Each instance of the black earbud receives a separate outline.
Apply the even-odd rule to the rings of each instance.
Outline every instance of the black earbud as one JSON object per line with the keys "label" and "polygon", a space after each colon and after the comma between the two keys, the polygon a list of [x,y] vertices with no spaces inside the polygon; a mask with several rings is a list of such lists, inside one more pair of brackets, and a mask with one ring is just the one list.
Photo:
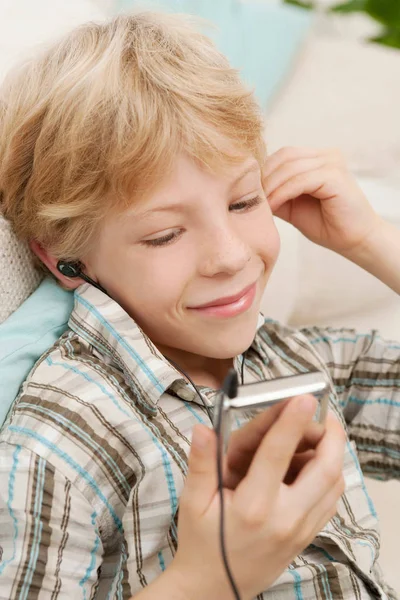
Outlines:
{"label": "black earbud", "polygon": [[61,260],[57,264],[57,270],[62,274],[67,277],[72,278],[81,277],[81,266],[79,262],[69,262]]}
{"label": "black earbud", "polygon": [[92,285],[104,293],[108,294],[103,287],[98,284],[92,279],[88,276],[82,272],[82,266],[80,262],[71,262],[60,260],[57,264],[57,269],[60,273],[66,277],[71,278],[81,278],[88,283]]}

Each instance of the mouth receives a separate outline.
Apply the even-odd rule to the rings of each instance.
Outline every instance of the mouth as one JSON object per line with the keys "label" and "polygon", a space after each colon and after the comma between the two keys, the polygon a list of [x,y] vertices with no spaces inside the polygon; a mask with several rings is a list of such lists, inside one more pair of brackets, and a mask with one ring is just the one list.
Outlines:
{"label": "mouth", "polygon": [[211,316],[228,317],[235,316],[244,312],[250,308],[256,295],[257,287],[257,282],[254,282],[235,295],[219,298],[208,303],[192,307],[189,307],[190,310]]}

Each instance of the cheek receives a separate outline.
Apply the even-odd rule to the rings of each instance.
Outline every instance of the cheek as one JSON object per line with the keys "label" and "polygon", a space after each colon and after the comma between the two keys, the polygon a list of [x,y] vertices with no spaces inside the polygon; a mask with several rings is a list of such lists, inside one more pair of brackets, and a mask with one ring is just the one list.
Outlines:
{"label": "cheek", "polygon": [[271,212],[268,207],[267,207],[263,218],[258,218],[253,224],[249,238],[249,244],[252,248],[254,252],[261,256],[269,269],[273,267],[278,257],[280,249],[280,236]]}
{"label": "cheek", "polygon": [[268,229],[267,236],[267,242],[266,244],[269,255],[274,265],[279,255],[281,244],[280,236],[274,220],[275,219],[271,218],[271,223]]}
{"label": "cheek", "polygon": [[143,327],[173,313],[180,304],[186,288],[191,279],[190,261],[185,253],[177,252],[172,247],[168,249],[149,248],[134,257],[126,257],[125,277],[121,279],[114,278],[114,285],[118,286],[118,294],[122,305]]}

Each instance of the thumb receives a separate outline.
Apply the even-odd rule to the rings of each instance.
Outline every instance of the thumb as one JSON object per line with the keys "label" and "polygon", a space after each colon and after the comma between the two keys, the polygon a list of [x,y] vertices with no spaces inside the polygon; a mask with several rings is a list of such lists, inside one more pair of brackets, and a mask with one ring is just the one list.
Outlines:
{"label": "thumb", "polygon": [[188,464],[188,472],[185,485],[182,496],[185,505],[187,503],[196,514],[203,514],[207,509],[213,499],[217,489],[217,468],[216,464],[217,448],[217,443],[215,431],[203,425],[196,425],[193,430],[191,449]]}

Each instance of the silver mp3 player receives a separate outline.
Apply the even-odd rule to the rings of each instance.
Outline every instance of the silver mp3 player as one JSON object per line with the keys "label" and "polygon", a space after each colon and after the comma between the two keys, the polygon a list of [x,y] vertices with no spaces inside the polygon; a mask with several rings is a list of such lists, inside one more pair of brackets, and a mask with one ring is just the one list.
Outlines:
{"label": "silver mp3 player", "polygon": [[324,423],[327,415],[329,399],[329,387],[327,379],[322,372],[317,371],[302,374],[237,386],[237,396],[231,398],[224,393],[219,394],[215,406],[214,427],[220,418],[219,426],[222,436],[224,450],[226,450],[227,444],[231,430],[232,421],[235,411],[240,411],[245,413],[249,411],[260,411],[291,397],[306,394],[314,394],[319,401],[317,416],[319,422]]}

